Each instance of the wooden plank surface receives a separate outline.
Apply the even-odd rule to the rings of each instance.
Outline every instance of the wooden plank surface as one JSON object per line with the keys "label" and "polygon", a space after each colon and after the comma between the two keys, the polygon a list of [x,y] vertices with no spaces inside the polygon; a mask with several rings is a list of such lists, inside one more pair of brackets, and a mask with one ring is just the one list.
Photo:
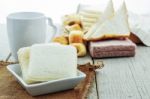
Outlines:
{"label": "wooden plank surface", "polygon": [[[91,90],[90,91],[88,98],[89,99],[102,99],[100,98],[99,97],[99,93],[100,95],[99,91],[98,93],[99,83],[97,83],[97,78],[96,80],[97,76],[97,73],[96,76],[94,80],[94,82],[92,86],[93,86]],[[85,64],[89,62],[92,64],[94,64],[94,60],[92,59],[90,55],[86,55],[88,56],[78,58],[78,64],[83,65],[81,64]],[[100,68],[99,73],[101,70]],[[100,61],[101,61],[101,60],[100,59]],[[97,62],[98,62],[98,61],[97,60]],[[95,61],[95,63],[96,63],[96,62]],[[110,97],[110,99],[111,99],[111,98]]]}
{"label": "wooden plank surface", "polygon": [[137,88],[138,92],[141,97],[141,99],[150,99],[150,47],[138,47],[137,53],[137,57],[131,59],[129,63],[128,64],[132,73],[134,81],[135,81],[135,84]]}
{"label": "wooden plank surface", "polygon": [[89,92],[88,98],[86,99],[99,99],[98,94],[97,85],[96,84],[96,80],[95,78],[91,89]]}
{"label": "wooden plank surface", "polygon": [[81,65],[88,63],[94,64],[93,63],[93,62],[92,58],[88,55],[84,56],[86,57],[79,57],[78,60],[78,64]]}
{"label": "wooden plank surface", "polygon": [[[96,80],[94,78],[93,84],[88,96],[88,99],[98,99],[98,94],[96,84]],[[87,56],[78,58],[78,64],[82,65],[88,63],[89,61],[92,65],[93,63],[92,59],[88,54]]]}
{"label": "wooden plank surface", "polygon": [[[96,78],[98,85],[98,91],[100,99],[150,99],[150,63],[149,59],[150,53],[150,47],[141,47],[141,46],[137,48],[137,52],[135,57],[125,58],[116,58],[102,59],[104,62],[105,66],[101,71],[97,71],[97,80]],[[96,62],[100,60],[101,59],[95,59],[94,62]]]}

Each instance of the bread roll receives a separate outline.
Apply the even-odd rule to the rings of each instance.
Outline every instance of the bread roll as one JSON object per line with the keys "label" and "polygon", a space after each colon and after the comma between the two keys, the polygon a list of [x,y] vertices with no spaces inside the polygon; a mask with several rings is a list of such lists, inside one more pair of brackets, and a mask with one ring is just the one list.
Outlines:
{"label": "bread roll", "polygon": [[86,55],[87,51],[86,50],[86,46],[82,43],[72,43],[71,45],[75,47],[76,47],[77,51],[77,55],[80,57],[82,57]]}
{"label": "bread roll", "polygon": [[56,42],[64,45],[68,45],[69,43],[68,38],[65,36],[59,36],[54,38],[53,38],[52,42]]}
{"label": "bread roll", "polygon": [[69,25],[65,26],[65,30],[66,28],[69,32],[75,30],[82,30],[81,26],[79,24],[75,24],[70,26]]}
{"label": "bread roll", "polygon": [[83,43],[83,32],[81,31],[71,31],[69,35],[69,41],[70,45],[72,43]]}
{"label": "bread roll", "polygon": [[69,15],[65,15],[62,20],[63,20],[63,25],[65,26],[69,25],[70,26],[76,24],[81,24],[81,20],[79,15],[77,14],[71,14]]}

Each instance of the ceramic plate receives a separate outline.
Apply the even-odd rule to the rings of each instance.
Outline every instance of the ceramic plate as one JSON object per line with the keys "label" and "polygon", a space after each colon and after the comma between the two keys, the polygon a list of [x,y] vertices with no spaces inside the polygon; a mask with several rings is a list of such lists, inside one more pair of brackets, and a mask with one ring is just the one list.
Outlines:
{"label": "ceramic plate", "polygon": [[38,83],[34,84],[28,84],[25,82],[24,81],[22,78],[21,69],[19,65],[20,64],[14,64],[12,65],[8,65],[7,68],[10,72],[17,80],[26,90],[27,92],[33,96],[45,94],[56,92],[65,90],[74,88],[79,82],[83,80],[86,76],[84,73],[78,70],[78,74],[77,77],[71,78],[65,78],[57,80],[53,80],[45,82]]}

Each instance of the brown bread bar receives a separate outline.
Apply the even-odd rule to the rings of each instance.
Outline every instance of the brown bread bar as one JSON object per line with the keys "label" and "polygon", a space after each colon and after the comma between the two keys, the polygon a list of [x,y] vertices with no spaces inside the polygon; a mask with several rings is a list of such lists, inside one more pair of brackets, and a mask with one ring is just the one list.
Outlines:
{"label": "brown bread bar", "polygon": [[135,54],[136,45],[130,40],[128,39],[124,39],[126,40],[109,40],[94,42],[90,42],[89,49],[90,55],[94,58],[100,58],[111,57],[115,57],[130,56],[134,56]]}

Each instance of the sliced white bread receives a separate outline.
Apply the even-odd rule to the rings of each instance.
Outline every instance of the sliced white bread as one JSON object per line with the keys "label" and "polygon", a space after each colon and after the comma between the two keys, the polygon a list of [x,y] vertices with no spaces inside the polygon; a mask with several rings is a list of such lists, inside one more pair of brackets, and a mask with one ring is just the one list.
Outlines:
{"label": "sliced white bread", "polygon": [[77,76],[77,53],[76,48],[70,45],[70,46],[63,45],[56,43],[53,43],[49,44],[38,44],[34,45],[29,48],[23,48],[19,50],[18,54],[19,58],[19,62],[21,66],[22,70],[23,78],[27,83],[32,83],[36,82],[47,81],[51,80],[64,78],[73,77]]}
{"label": "sliced white bread", "polygon": [[100,12],[94,13],[93,14],[94,10],[92,11],[93,10],[89,11],[87,10],[83,10],[79,12],[79,15],[84,17],[87,18],[97,18],[102,14]]}
{"label": "sliced white bread", "polygon": [[130,31],[128,21],[127,9],[126,8],[125,1],[122,5],[112,18],[107,20],[101,24],[101,25],[97,27],[96,31],[90,35],[89,39],[92,40],[108,39],[109,38],[125,37],[129,37],[130,35]]}
{"label": "sliced white bread", "polygon": [[102,15],[103,16],[100,16],[98,20],[88,31],[84,36],[85,41],[86,40],[89,40],[90,39],[92,34],[96,32],[96,31],[102,23],[108,19],[110,19],[114,14],[114,9],[112,0],[110,0],[107,5]]}
{"label": "sliced white bread", "polygon": [[[80,5],[79,4],[77,13],[81,16],[81,20],[83,27],[84,31],[90,30],[88,29],[91,28],[92,25],[96,23],[96,22],[99,18],[101,16],[102,12],[96,9],[91,6],[87,5]],[[92,24],[87,28],[87,24],[88,26],[87,22],[88,23]]]}
{"label": "sliced white bread", "polygon": [[29,63],[30,55],[30,47],[23,47],[25,48],[20,48],[18,52],[18,57],[19,63],[21,67],[22,72],[22,76],[25,82],[26,81],[28,83],[32,83],[36,82],[29,79],[28,78],[27,76],[28,72]]}

